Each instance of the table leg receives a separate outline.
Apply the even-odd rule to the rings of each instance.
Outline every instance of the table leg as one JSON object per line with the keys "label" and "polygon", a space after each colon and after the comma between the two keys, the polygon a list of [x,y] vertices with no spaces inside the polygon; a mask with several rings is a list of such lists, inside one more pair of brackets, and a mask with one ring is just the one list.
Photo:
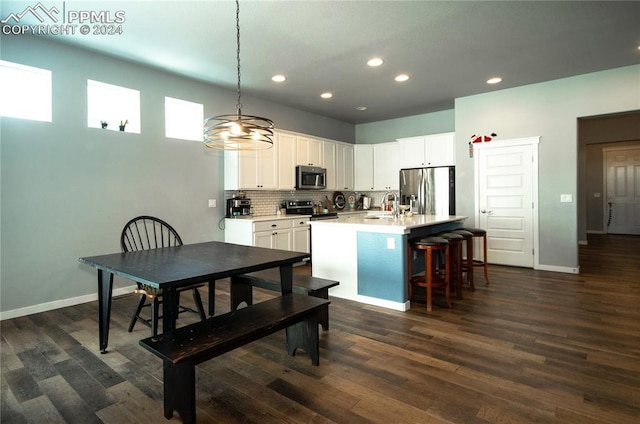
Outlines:
{"label": "table leg", "polygon": [[293,267],[291,263],[287,265],[282,265],[280,268],[281,292],[283,295],[292,293],[293,279]]}
{"label": "table leg", "polygon": [[106,353],[108,342],[110,319],[110,315],[112,296],[113,278],[113,274],[104,270],[98,269],[98,298],[99,332],[99,347],[102,354]]}
{"label": "table leg", "polygon": [[215,312],[215,280],[211,281],[209,281],[208,286],[208,304],[209,316],[214,316]]}
{"label": "table leg", "polygon": [[163,326],[162,333],[166,333],[175,329],[178,312],[178,304],[179,300],[177,291],[176,291],[175,287],[170,287],[172,288],[163,289]]}

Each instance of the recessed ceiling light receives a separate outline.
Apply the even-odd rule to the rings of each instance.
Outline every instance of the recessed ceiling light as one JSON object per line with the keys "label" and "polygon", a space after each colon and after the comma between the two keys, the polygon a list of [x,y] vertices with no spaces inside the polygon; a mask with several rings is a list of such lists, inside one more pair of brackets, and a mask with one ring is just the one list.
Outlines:
{"label": "recessed ceiling light", "polygon": [[370,59],[367,63],[367,65],[371,67],[376,67],[381,65],[385,62],[380,58],[376,58],[378,57]]}
{"label": "recessed ceiling light", "polygon": [[502,80],[502,78],[498,77],[494,77],[489,79],[485,82],[488,84],[496,84],[501,82]]}
{"label": "recessed ceiling light", "polygon": [[407,81],[410,77],[408,75],[404,74],[400,74],[395,77],[395,81],[400,82],[402,82]]}
{"label": "recessed ceiling light", "polygon": [[367,107],[365,106],[359,106],[355,108],[359,111],[363,111],[367,110]]}
{"label": "recessed ceiling light", "polygon": [[322,93],[321,96],[324,99],[329,99],[333,97],[333,94],[329,92],[324,92],[326,93]]}
{"label": "recessed ceiling light", "polygon": [[286,77],[283,75],[277,74],[279,75],[275,75],[270,79],[275,82],[282,82],[286,80]]}

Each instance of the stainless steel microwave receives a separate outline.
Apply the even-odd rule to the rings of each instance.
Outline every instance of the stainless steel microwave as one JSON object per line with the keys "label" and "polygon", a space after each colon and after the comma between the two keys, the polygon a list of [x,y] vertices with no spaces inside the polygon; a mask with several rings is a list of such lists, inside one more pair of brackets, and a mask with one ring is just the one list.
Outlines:
{"label": "stainless steel microwave", "polygon": [[312,166],[304,166],[300,165],[296,167],[296,189],[303,190],[320,190],[326,188],[326,169],[324,168]]}

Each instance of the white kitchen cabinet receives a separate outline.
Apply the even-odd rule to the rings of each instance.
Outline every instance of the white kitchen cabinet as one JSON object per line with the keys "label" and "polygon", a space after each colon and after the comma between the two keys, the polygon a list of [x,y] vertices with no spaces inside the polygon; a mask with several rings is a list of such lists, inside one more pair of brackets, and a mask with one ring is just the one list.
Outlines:
{"label": "white kitchen cabinet", "polygon": [[354,183],[356,191],[369,191],[374,190],[374,164],[373,145],[369,144],[364,144],[360,145],[356,144],[354,147],[354,175],[355,173]]}
{"label": "white kitchen cabinet", "polygon": [[323,146],[323,142],[322,140],[309,137],[297,136],[296,139],[296,164],[299,165],[318,166],[323,167],[323,161],[322,163],[323,156],[322,150]]}
{"label": "white kitchen cabinet", "polygon": [[335,189],[340,190],[354,190],[354,146],[340,143],[335,143],[335,156],[336,178]]}
{"label": "white kitchen cabinet", "polygon": [[425,150],[426,166],[444,166],[455,165],[455,133],[451,132],[452,133],[447,133],[430,135],[426,137],[426,145]]}
{"label": "white kitchen cabinet", "polygon": [[415,168],[424,167],[426,162],[425,159],[425,150],[426,146],[425,137],[421,136],[419,137],[415,137],[399,139],[398,140],[400,148],[400,155],[401,157],[400,162],[401,168]]}
{"label": "white kitchen cabinet", "polygon": [[308,218],[301,218],[299,219],[292,219],[292,226],[293,242],[292,249],[293,251],[309,253],[310,251],[310,233],[309,222]]}
{"label": "white kitchen cabinet", "polygon": [[327,170],[326,190],[353,190],[354,186],[354,146],[345,143],[326,141],[325,139],[323,149],[324,163],[323,167]]}
{"label": "white kitchen cabinet", "polygon": [[337,143],[326,141],[324,141],[323,152],[323,166],[326,170],[326,190],[333,190],[342,189],[337,184],[337,180],[338,166],[336,154],[337,147]]}
{"label": "white kitchen cabinet", "polygon": [[436,134],[425,136],[397,139],[400,145],[401,155],[400,163],[401,168],[410,168],[428,166],[446,166],[455,165],[455,132],[448,133]]}
{"label": "white kitchen cabinet", "polygon": [[374,190],[378,191],[395,190],[399,190],[400,150],[399,142],[392,142],[388,143],[373,144]]}
{"label": "white kitchen cabinet", "polygon": [[276,219],[229,218],[225,219],[225,242],[252,246],[269,248],[292,251],[309,252],[310,242],[310,234],[308,225],[308,217],[291,218],[289,216]]}
{"label": "white kitchen cabinet", "polygon": [[272,148],[255,151],[224,151],[224,190],[230,190],[247,189],[251,190],[276,189],[278,169],[277,170],[278,156],[277,140],[274,140],[274,145]]}
{"label": "white kitchen cabinet", "polygon": [[258,247],[262,247],[292,251],[292,241],[293,237],[292,224],[292,220],[288,219],[286,220],[278,220],[254,222],[253,245]]}
{"label": "white kitchen cabinet", "polygon": [[278,145],[278,189],[285,190],[295,190],[295,177],[296,155],[296,136],[292,134],[280,132],[276,132]]}

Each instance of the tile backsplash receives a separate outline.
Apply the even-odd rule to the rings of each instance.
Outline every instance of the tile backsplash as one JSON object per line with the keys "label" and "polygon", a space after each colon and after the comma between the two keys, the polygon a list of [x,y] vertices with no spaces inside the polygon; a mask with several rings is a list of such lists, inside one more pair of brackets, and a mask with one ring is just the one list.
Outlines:
{"label": "tile backsplash", "polygon": [[[324,201],[326,196],[332,203],[335,191],[316,191],[312,190],[306,191],[257,191],[245,190],[246,197],[252,200],[253,216],[260,216],[275,215],[282,202],[289,200],[311,200],[315,203]],[[360,194],[365,194],[372,198],[372,207],[379,207],[384,193],[385,192],[365,192],[341,191],[347,199],[352,194],[357,200]],[[238,191],[225,191],[225,200],[234,196]]]}

